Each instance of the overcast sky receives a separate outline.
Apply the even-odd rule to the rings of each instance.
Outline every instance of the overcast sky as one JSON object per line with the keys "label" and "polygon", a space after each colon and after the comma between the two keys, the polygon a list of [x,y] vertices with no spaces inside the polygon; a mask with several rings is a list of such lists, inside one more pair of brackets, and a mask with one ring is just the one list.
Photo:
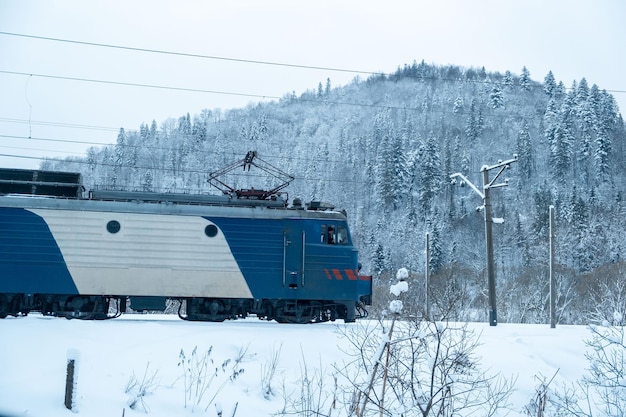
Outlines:
{"label": "overcast sky", "polygon": [[[299,94],[330,78],[333,86],[347,84],[359,73],[355,72],[298,68],[305,66],[388,73],[413,60],[470,67],[485,67],[487,71],[510,71],[518,75],[526,65],[534,80],[542,81],[549,70],[568,87],[582,78],[612,92],[624,113],[626,106],[625,54],[626,28],[626,2],[622,0],[436,0],[432,1],[412,0],[288,0],[0,0],[0,93],[0,155],[0,167],[36,168],[42,156],[55,157],[84,154],[89,145],[115,142],[119,128],[137,130],[141,123],[176,118],[189,112],[193,116],[204,109],[244,107],[251,102],[279,97],[294,91]],[[19,36],[15,34],[224,58],[214,59],[125,50]],[[103,81],[202,90],[196,92],[111,84]],[[271,65],[241,61],[258,61],[295,66]]]}

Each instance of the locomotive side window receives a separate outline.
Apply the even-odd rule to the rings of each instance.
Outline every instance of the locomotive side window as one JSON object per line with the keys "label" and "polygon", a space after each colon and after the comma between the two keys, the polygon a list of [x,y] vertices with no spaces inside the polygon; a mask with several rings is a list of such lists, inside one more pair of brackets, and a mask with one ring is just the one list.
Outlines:
{"label": "locomotive side window", "polygon": [[334,229],[332,225],[322,225],[321,228],[321,243],[332,244],[334,244]]}
{"label": "locomotive side window", "polygon": [[348,240],[348,235],[347,228],[342,226],[341,226],[337,228],[336,236],[336,240],[337,244],[340,244],[345,245],[349,243]]}
{"label": "locomotive side window", "polygon": [[112,220],[107,223],[106,228],[109,233],[114,234],[119,232],[121,228],[121,226],[119,222],[115,220]]}
{"label": "locomotive side window", "polygon": [[211,224],[212,225],[207,225],[205,228],[205,232],[206,236],[210,237],[214,237],[217,235],[218,231],[217,227],[216,226]]}
{"label": "locomotive side window", "polygon": [[337,226],[332,224],[330,225],[322,225],[321,230],[321,243],[332,244],[339,244],[344,245],[348,244],[348,234],[346,226]]}

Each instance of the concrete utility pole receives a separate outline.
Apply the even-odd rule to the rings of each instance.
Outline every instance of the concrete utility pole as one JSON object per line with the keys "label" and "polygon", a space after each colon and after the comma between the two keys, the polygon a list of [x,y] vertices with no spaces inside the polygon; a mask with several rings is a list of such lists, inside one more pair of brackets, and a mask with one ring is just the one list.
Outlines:
{"label": "concrete utility pole", "polygon": [[[501,218],[493,218],[492,214],[490,196],[490,189],[508,186],[508,178],[501,183],[495,183],[504,170],[509,168],[511,163],[516,162],[518,158],[516,153],[511,160],[503,161],[498,161],[498,163],[492,166],[484,165],[481,169],[483,176],[483,190],[482,192],[465,177],[460,173],[455,173],[450,176],[451,179],[460,178],[463,182],[468,184],[483,200],[483,206],[477,208],[477,212],[484,208],[487,267],[488,284],[489,304],[490,308],[489,315],[489,322],[490,326],[497,326],[496,291],[495,266],[493,256],[493,247],[492,226],[494,222],[499,224],[505,221]],[[496,175],[490,181],[489,172],[498,168],[499,170]]]}
{"label": "concrete utility pole", "polygon": [[430,270],[430,234],[427,232],[425,236],[425,296],[425,308],[426,320],[430,320],[430,307],[429,292]]}
{"label": "concrete utility pole", "polygon": [[556,328],[556,291],[555,262],[555,242],[556,238],[555,219],[555,207],[552,205],[549,206],[550,236],[550,265],[549,269],[550,289],[550,328]]}

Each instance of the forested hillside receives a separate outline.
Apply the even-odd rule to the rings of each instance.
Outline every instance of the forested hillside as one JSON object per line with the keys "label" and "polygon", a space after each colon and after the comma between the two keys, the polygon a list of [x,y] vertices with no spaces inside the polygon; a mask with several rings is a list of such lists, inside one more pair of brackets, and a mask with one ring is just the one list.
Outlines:
{"label": "forested hillside", "polygon": [[[505,221],[493,227],[500,321],[546,322],[548,303],[548,206],[555,205],[557,220],[558,309],[560,322],[577,323],[589,312],[606,312],[626,299],[623,257],[626,249],[624,188],[626,184],[625,127],[613,96],[583,78],[566,87],[551,72],[535,81],[524,67],[519,75],[452,66],[438,66],[415,62],[390,75],[376,75],[335,89],[329,79],[301,95],[287,94],[280,101],[251,105],[244,109],[216,110],[191,109],[182,117],[144,123],[136,131],[120,130],[115,146],[90,149],[85,158],[42,163],[42,169],[81,171],[89,188],[100,187],[202,193],[208,192],[207,175],[255,149],[264,160],[297,177],[288,188],[289,198],[328,201],[347,211],[365,272],[372,273],[383,290],[399,266],[411,269],[414,295],[421,302],[425,267],[424,234],[430,232],[433,311],[459,319],[486,318],[485,238],[483,213],[475,211],[483,202],[470,188],[452,184],[450,174],[460,172],[478,186],[482,186],[481,167],[519,156],[504,174],[510,186],[492,190],[493,215]],[[275,185],[260,172],[229,178],[240,188],[263,188]]]}

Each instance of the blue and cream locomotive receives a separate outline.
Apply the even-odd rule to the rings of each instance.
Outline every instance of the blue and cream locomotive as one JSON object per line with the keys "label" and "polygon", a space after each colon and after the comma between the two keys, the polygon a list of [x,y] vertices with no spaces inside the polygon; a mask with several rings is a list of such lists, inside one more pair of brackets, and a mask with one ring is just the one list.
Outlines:
{"label": "blue and cream locomotive", "polygon": [[290,206],[281,196],[217,195],[108,191],[84,192],[80,174],[34,170],[1,169],[0,174],[0,317],[24,315],[37,310],[43,314],[70,318],[99,319],[115,317],[130,307],[134,310],[164,310],[168,300],[179,300],[181,318],[189,320],[221,321],[253,314],[262,319],[288,323],[305,323],[339,319],[351,322],[365,314],[364,305],[370,304],[372,289],[371,277],[359,274],[358,253],[353,244],[345,214],[319,203],[300,204],[297,200]]}

